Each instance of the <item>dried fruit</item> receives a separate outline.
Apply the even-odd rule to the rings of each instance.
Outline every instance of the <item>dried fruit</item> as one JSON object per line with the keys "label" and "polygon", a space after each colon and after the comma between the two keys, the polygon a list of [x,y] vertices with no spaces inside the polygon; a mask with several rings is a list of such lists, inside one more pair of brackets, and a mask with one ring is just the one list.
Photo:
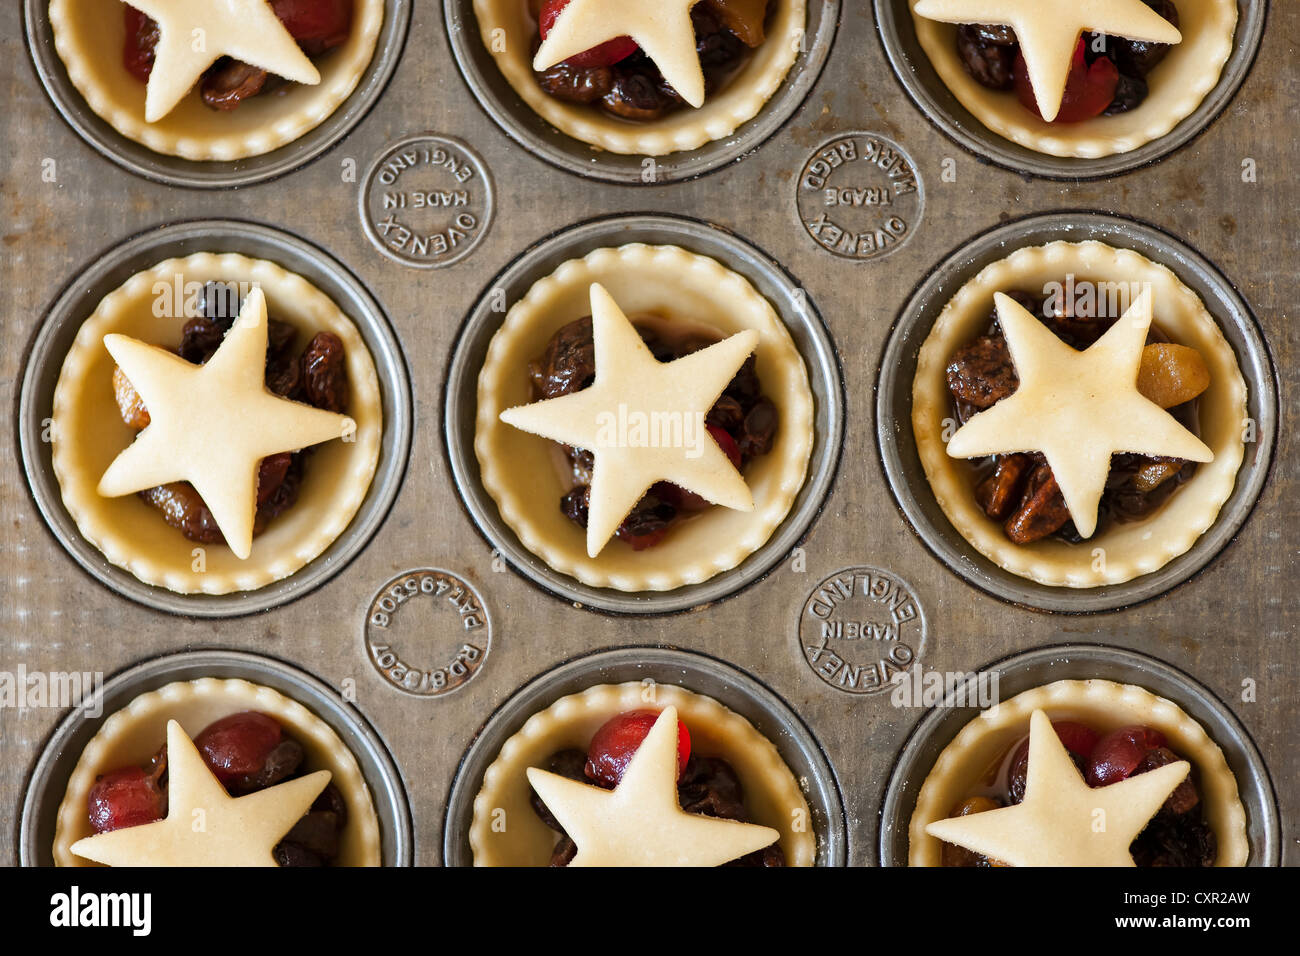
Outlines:
{"label": "dried fruit", "polygon": [[[1078,122],[1100,115],[1113,101],[1118,81],[1119,72],[1114,62],[1104,56],[1088,64],[1086,58],[1087,40],[1081,37],[1075,51],[1059,111],[1053,122],[1064,123]],[[1014,68],[1015,87],[1020,101],[1028,110],[1041,117],[1024,57],[1022,53],[1017,56]]]}
{"label": "dried fruit", "polygon": [[1192,400],[1204,392],[1210,385],[1210,373],[1201,354],[1195,348],[1171,343],[1149,344],[1143,350],[1137,385],[1140,393],[1163,408],[1171,408]]}
{"label": "dried fruit", "polygon": [[[644,739],[659,718],[659,711],[640,710],[622,713],[612,718],[600,727],[593,736],[588,748],[585,773],[588,778],[608,787],[615,787]],[[690,756],[690,737],[686,725],[678,720],[678,762],[679,778]]]}
{"label": "dried fruit", "polygon": [[337,413],[343,413],[347,407],[349,394],[346,362],[343,344],[337,335],[329,332],[320,332],[311,341],[301,357],[302,385],[306,401],[314,407]]}
{"label": "dried fruit", "polygon": [[257,773],[263,769],[268,757],[281,741],[282,731],[280,725],[272,718],[257,711],[246,711],[227,716],[207,725],[194,740],[194,744],[215,776],[225,785]]}
{"label": "dried fruit", "polygon": [[[576,67],[591,67],[610,66],[627,58],[639,49],[635,41],[625,36],[613,39],[568,58],[567,62]],[[541,9],[539,17],[539,29],[542,40],[546,39],[562,11],[568,6],[569,0],[546,0]]]}
{"label": "dried fruit", "polygon": [[139,767],[129,767],[112,771],[98,778],[92,787],[87,800],[91,828],[97,833],[149,823],[165,816],[166,798],[155,775]]}
{"label": "dried fruit", "polygon": [[768,0],[705,0],[704,6],[710,7],[729,31],[750,48],[756,48],[764,42]]}
{"label": "dried fruit", "polygon": [[115,366],[112,377],[114,394],[122,419],[127,426],[137,430],[142,430],[150,424],[150,416],[139,394],[120,367]]}

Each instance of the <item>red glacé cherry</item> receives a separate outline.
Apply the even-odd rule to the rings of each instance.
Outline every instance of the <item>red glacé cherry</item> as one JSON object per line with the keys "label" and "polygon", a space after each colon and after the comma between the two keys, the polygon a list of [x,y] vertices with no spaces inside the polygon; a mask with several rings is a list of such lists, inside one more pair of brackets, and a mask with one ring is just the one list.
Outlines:
{"label": "red glac\u00e9 cherry", "polygon": [[89,821],[94,831],[98,833],[150,823],[163,818],[164,796],[152,774],[139,767],[128,767],[107,773],[99,778],[92,787],[88,799]]}
{"label": "red glac\u00e9 cherry", "polygon": [[[590,779],[609,787],[617,786],[628,764],[659,717],[659,711],[640,710],[622,713],[609,720],[597,730],[590,743],[585,772]],[[685,767],[690,757],[690,738],[686,725],[678,720],[678,776]]]}
{"label": "red glac\u00e9 cherry", "polygon": [[[1052,726],[1062,743],[1070,753],[1086,761],[1090,755],[1099,738],[1098,733],[1086,725],[1074,721],[1061,720],[1052,722]],[[1015,751],[1010,764],[1009,788],[1013,801],[1017,803],[1023,799],[1027,776],[1029,753],[1029,740],[1025,739]]]}
{"label": "red glac\u00e9 cherry", "polygon": [[125,40],[123,48],[123,64],[127,71],[140,82],[147,82],[153,67],[155,58],[155,49],[159,35],[157,23],[143,13],[128,5],[124,5]]}
{"label": "red glac\u00e9 cherry", "polygon": [[1127,779],[1136,769],[1149,751],[1164,746],[1166,741],[1165,737],[1154,729],[1143,726],[1128,726],[1113,731],[1101,738],[1093,749],[1088,765],[1087,782],[1092,787],[1104,786]]}
{"label": "red glac\u00e9 cherry", "polygon": [[349,35],[353,9],[353,0],[272,0],[272,9],[296,41],[311,55],[342,44]]}
{"label": "red glac\u00e9 cherry", "polygon": [[[1081,37],[1074,53],[1063,98],[1057,115],[1053,122],[1067,123],[1078,122],[1095,117],[1104,112],[1114,99],[1119,77],[1118,68],[1108,56],[1099,56],[1090,66],[1085,57],[1086,39]],[[1017,94],[1022,105],[1041,118],[1023,54],[1018,54],[1012,71]]]}
{"label": "red glac\u00e9 cherry", "polygon": [[[582,68],[593,68],[611,66],[635,53],[639,47],[631,37],[623,36],[608,41],[588,50],[569,57],[564,61],[572,66]],[[545,40],[561,12],[566,8],[570,0],[546,0],[541,10],[539,21],[540,37]]]}
{"label": "red glac\u00e9 cherry", "polygon": [[214,774],[223,785],[256,772],[264,766],[268,755],[281,740],[282,733],[280,725],[272,718],[259,712],[249,711],[230,715],[214,722],[204,729],[194,740],[195,745]]}
{"label": "red glac\u00e9 cherry", "polygon": [[725,430],[717,426],[706,426],[708,432],[731,461],[735,468],[740,469],[742,460],[741,452],[734,438]]}

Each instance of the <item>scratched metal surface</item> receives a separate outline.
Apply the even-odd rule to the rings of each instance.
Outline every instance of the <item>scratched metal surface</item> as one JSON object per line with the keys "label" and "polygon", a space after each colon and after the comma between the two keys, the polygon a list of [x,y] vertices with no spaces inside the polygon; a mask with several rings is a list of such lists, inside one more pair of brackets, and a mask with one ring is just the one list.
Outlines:
{"label": "scratched metal surface", "polygon": [[[1292,68],[1300,35],[1300,8],[1274,4],[1257,63],[1239,95],[1206,133],[1160,163],[1113,179],[1076,184],[1036,180],[986,165],[939,133],[908,100],[887,65],[866,0],[847,2],[826,71],[797,115],[754,155],[693,182],[649,188],[597,184],[554,170],[508,139],[471,99],[452,58],[439,3],[416,4],[404,55],[377,107],[332,151],[279,180],[232,191],[193,191],[157,185],[120,170],[84,144],[56,114],[26,55],[18,3],[0,8],[1,170],[3,325],[8,346],[0,356],[8,453],[0,465],[0,671],[115,671],[171,650],[217,647],[266,653],[294,663],[334,687],[355,680],[357,700],[400,766],[413,811],[416,863],[441,862],[443,810],[458,762],[483,721],[517,688],[547,667],[591,648],[664,643],[714,654],[760,678],[812,727],[838,776],[848,817],[850,863],[874,864],[881,789],[906,734],[922,715],[874,695],[848,695],[819,680],[802,657],[795,625],[814,584],[847,566],[872,565],[898,574],[913,586],[928,620],[925,668],[959,671],[1049,642],[1108,642],[1162,658],[1187,670],[1229,704],[1258,744],[1278,786],[1286,861],[1300,863],[1296,687],[1300,675],[1295,588],[1300,552],[1300,450],[1288,428],[1300,393],[1294,104],[1300,96],[1300,75]],[[937,561],[899,517],[882,475],[873,418],[877,362],[896,311],[929,268],[967,238],[1005,219],[1063,207],[1136,215],[1182,238],[1218,265],[1254,307],[1277,365],[1282,411],[1275,465],[1255,511],[1235,541],[1194,580],[1138,608],[1086,617],[1051,615],[1010,606],[973,589]],[[769,253],[797,278],[824,318],[841,358],[847,398],[845,446],[830,498],[805,540],[802,570],[789,560],[733,598],[694,612],[658,617],[613,617],[576,609],[498,564],[456,497],[442,440],[443,377],[458,328],[490,276],[557,227],[599,214],[683,211],[733,230]],[[48,305],[83,266],[124,237],[179,218],[238,217],[278,227],[321,245],[362,278],[386,310],[405,351],[414,389],[415,433],[407,475],[389,518],[361,555],[319,590],[270,612],[231,620],[175,618],[127,601],[87,576],[58,544],[37,511],[16,457],[17,399],[26,353]],[[358,185],[341,175],[350,159],[363,171],[391,142],[424,129],[459,138],[483,156],[496,187],[496,220],[474,253],[444,270],[413,270],[379,254],[358,221]],[[888,258],[859,264],[830,256],[811,241],[797,220],[794,183],[811,153],[837,131],[884,133],[911,152],[926,186],[924,218],[908,243]],[[364,621],[376,589],[402,571],[426,567],[446,568],[472,583],[491,612],[493,646],[480,674],[454,694],[426,699],[399,692],[379,677],[362,648]],[[16,861],[17,817],[32,766],[63,710],[0,710],[0,860]],[[1241,181],[1245,158],[1255,160],[1258,182]],[[1257,701],[1240,700],[1246,679],[1257,682]],[[42,181],[45,159],[55,160],[56,180]]]}

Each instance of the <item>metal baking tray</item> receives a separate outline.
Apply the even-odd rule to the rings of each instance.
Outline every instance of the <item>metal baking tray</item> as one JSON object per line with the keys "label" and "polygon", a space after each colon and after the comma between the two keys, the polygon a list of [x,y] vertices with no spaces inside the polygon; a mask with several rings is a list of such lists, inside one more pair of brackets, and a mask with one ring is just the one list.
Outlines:
{"label": "metal baking tray", "polygon": [[[161,158],[124,142],[86,111],[53,51],[41,0],[0,9],[0,73],[9,106],[0,122],[0,277],[9,347],[0,359],[12,453],[0,465],[0,672],[102,674],[107,706],[175,676],[252,676],[300,697],[353,743],[382,813],[387,864],[467,863],[466,810],[496,746],[531,710],[584,683],[649,675],[715,695],[764,728],[807,784],[824,864],[895,865],[917,775],[961,714],[892,706],[886,680],[898,670],[999,671],[1007,685],[1084,673],[1136,681],[1172,697],[1207,724],[1237,771],[1250,818],[1255,864],[1300,864],[1297,717],[1300,451],[1287,429],[1300,391],[1293,200],[1285,186],[1297,144],[1291,105],[1300,94],[1288,38],[1300,30],[1300,9],[1243,0],[1233,60],[1203,108],[1162,142],[1108,162],[1059,164],[990,139],[942,94],[909,35],[904,0],[810,0],[810,40],[791,80],[765,112],[727,141],[658,162],[655,185],[642,184],[641,164],[589,150],[544,127],[509,91],[483,53],[469,0],[389,0],[380,52],[353,98],[330,121],[294,145],[247,163],[195,164]],[[502,525],[479,487],[469,437],[476,361],[501,315],[484,302],[497,287],[510,299],[563,258],[631,239],[674,242],[721,259],[754,282],[790,324],[815,386],[819,432],[808,487],[772,543],[728,576],[655,600],[583,588],[540,567]],[[1055,593],[1003,578],[964,551],[926,497],[900,405],[920,328],[964,275],[1005,249],[1071,232],[1135,247],[1171,267],[1204,298],[1238,352],[1260,433],[1220,522],[1185,559],[1116,593]],[[39,433],[66,339],[106,291],[141,264],[205,248],[261,254],[311,278],[359,323],[381,371],[387,425],[380,476],[348,536],[288,583],[226,600],[159,593],[110,567],[80,540],[62,507]],[[0,708],[0,803],[13,823],[0,831],[0,862],[47,864],[52,810],[95,719],[59,700]],[[467,175],[462,240],[443,250],[381,222],[382,192],[400,175],[411,189],[450,189],[445,159]],[[847,613],[896,639],[818,644],[822,592],[836,580],[863,583]],[[915,183],[888,215],[868,206],[826,206],[823,173],[854,194],[879,187],[890,169]],[[875,162],[830,166],[848,149]]]}

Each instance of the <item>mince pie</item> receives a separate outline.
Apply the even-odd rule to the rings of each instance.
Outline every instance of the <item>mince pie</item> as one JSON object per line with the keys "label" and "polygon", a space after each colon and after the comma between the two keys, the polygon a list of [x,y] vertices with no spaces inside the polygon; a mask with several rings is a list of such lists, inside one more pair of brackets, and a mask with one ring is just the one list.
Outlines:
{"label": "mince pie", "polygon": [[1172,702],[1138,687],[1102,680],[1063,680],[1021,693],[974,718],[941,753],[921,787],[909,829],[911,866],[1244,866],[1250,854],[1245,815],[1235,779],[1221,751],[1197,722]]}
{"label": "mince pie", "polygon": [[272,689],[240,680],[205,679],[174,683],[135,698],[129,705],[109,717],[83,750],[58,811],[54,848],[56,865],[171,866],[375,866],[381,864],[379,824],[367,786],[356,761],[336,733],[309,710]]}
{"label": "mince pie", "polygon": [[773,745],[748,722],[713,699],[673,686],[633,682],[619,685],[600,685],[561,699],[528,720],[505,744],[486,772],[475,802],[469,838],[476,866],[812,866],[817,848],[807,805],[796,780]]}
{"label": "mince pie", "polygon": [[510,85],[543,119],[570,136],[613,153],[659,155],[696,148],[725,137],[758,114],[783,81],[797,58],[806,16],[806,0],[669,0],[649,6],[630,0],[474,0],[483,39]]}
{"label": "mince pie", "polygon": [[1008,571],[1048,585],[1086,587],[1118,583],[1155,570],[1187,550],[1212,523],[1232,490],[1244,451],[1246,386],[1232,350],[1200,300],[1167,269],[1129,250],[1119,250],[1096,242],[1060,243],[1020,250],[982,270],[948,302],[920,350],[913,388],[913,428],[922,465],[937,500],[954,527],[985,556]]}
{"label": "mince pie", "polygon": [[155,151],[194,160],[230,161],[262,154],[287,144],[324,121],[353,91],[370,62],[384,18],[384,0],[251,0],[237,5],[196,0],[137,0],[133,5],[106,0],[51,0],[49,16],[57,50],[72,81],[93,111],[123,135]]}
{"label": "mince pie", "polygon": [[746,280],[716,262],[678,248],[635,245],[595,251],[537,282],[511,310],[492,341],[480,375],[475,447],[485,488],[523,544],[554,568],[593,586],[627,590],[667,590],[706,579],[735,566],[764,543],[785,518],[803,481],[811,451],[813,405],[806,369],[790,335],[771,306]]}
{"label": "mince pie", "polygon": [[1071,0],[1003,0],[992,7],[973,0],[911,0],[917,38],[942,81],[966,109],[992,131],[1029,149],[1057,156],[1093,158],[1126,152],[1165,135],[1194,111],[1215,85],[1231,53],[1237,15],[1236,0],[1109,0],[1105,5],[1076,3]]}
{"label": "mince pie", "polygon": [[289,575],[319,555],[346,527],[363,501],[377,465],[382,408],[373,363],[357,329],[326,296],[302,279],[268,262],[231,255],[201,254],[165,262],[136,276],[105,298],[82,327],[64,362],[54,395],[52,461],[65,504],[82,534],[115,563],[143,581],[183,593],[225,593],[256,588]]}

